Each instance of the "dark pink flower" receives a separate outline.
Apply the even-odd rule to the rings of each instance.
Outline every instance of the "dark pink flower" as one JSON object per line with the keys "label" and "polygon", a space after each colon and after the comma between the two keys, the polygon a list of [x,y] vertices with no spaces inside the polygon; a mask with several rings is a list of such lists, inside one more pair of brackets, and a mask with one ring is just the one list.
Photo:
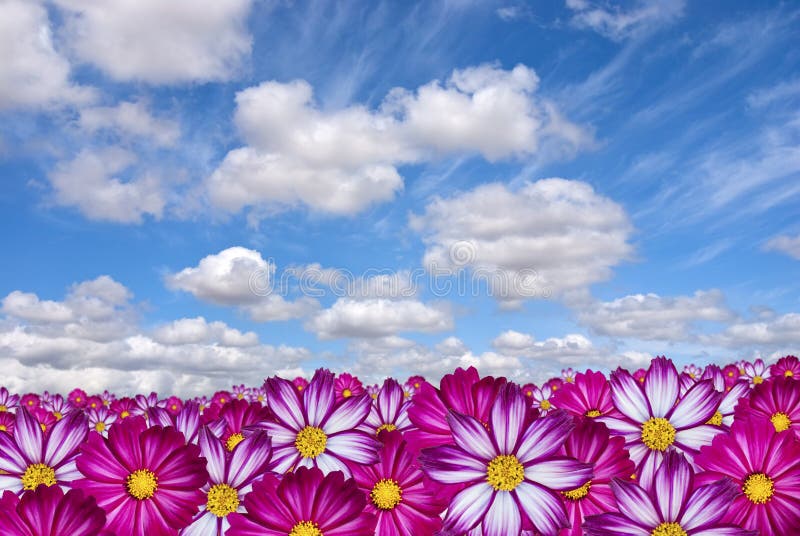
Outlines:
{"label": "dark pink flower", "polygon": [[552,397],[552,402],[555,407],[565,410],[576,416],[594,418],[605,416],[620,416],[613,404],[609,382],[603,373],[589,370],[585,373],[577,373],[574,377],[574,381],[566,383]]}
{"label": "dark pink flower", "polygon": [[800,440],[800,383],[794,379],[782,376],[778,376],[756,386],[749,397],[740,398],[735,410],[736,420],[753,419],[760,419],[771,423],[777,432],[791,430]]}
{"label": "dark pink flower", "polygon": [[80,490],[70,490],[65,494],[59,486],[40,486],[34,491],[26,492],[21,499],[7,490],[0,499],[0,526],[3,536],[91,536],[105,535],[113,536],[113,533],[102,531],[106,521],[105,512],[98,507],[94,498],[85,496]]}
{"label": "dark pink flower", "polygon": [[336,377],[334,385],[334,392],[337,403],[353,396],[360,396],[364,394],[365,390],[361,381],[356,377],[348,373],[342,373]]}
{"label": "dark pink flower", "polygon": [[789,355],[779,359],[777,362],[770,367],[770,375],[773,377],[791,377],[800,380],[800,359],[793,355]]}

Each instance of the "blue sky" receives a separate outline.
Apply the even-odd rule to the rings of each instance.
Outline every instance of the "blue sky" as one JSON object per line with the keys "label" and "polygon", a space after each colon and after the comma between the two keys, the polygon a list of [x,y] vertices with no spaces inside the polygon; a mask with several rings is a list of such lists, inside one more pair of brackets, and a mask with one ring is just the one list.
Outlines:
{"label": "blue sky", "polygon": [[[637,368],[661,353],[681,364],[786,355],[800,347],[800,202],[800,11],[790,3],[642,1],[352,3],[183,0],[166,5],[155,0],[87,6],[75,0],[0,1],[0,247],[0,361],[8,386],[24,390],[112,387],[123,392],[154,389],[194,394],[273,375],[307,374],[320,365],[357,372],[369,380],[420,373],[434,378],[458,366],[475,365],[485,373],[538,382],[565,368]],[[430,283],[436,270],[448,270],[450,283],[495,277],[474,292],[435,292]],[[297,277],[316,280],[314,296],[300,288]],[[526,288],[500,288],[535,273]],[[286,290],[273,284],[293,269]]]}

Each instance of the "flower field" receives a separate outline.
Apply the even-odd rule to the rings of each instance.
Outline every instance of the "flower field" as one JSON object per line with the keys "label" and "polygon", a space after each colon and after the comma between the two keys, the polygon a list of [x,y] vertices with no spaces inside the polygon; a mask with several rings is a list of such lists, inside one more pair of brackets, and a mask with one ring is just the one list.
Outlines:
{"label": "flower field", "polygon": [[194,400],[157,396],[116,397],[113,393],[14,394],[0,387],[0,529],[3,536],[214,535],[248,536],[469,535],[502,536],[525,535],[760,536],[800,534],[800,360],[788,355],[769,366],[760,361],[678,369],[668,358],[655,358],[647,369],[611,373],[567,371],[540,386],[518,385],[503,378],[481,377],[475,369],[459,369],[432,383],[420,377],[369,386],[350,374],[318,370],[311,380],[271,377],[258,387],[239,386]]}

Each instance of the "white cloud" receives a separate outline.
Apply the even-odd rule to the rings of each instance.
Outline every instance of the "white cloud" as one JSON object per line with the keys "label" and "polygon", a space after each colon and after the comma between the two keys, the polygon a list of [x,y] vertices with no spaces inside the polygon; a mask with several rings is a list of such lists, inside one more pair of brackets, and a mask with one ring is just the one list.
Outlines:
{"label": "white cloud", "polygon": [[209,255],[200,260],[196,267],[188,267],[174,274],[168,274],[164,281],[169,288],[188,292],[201,300],[219,305],[236,306],[256,321],[262,322],[286,320],[305,317],[319,308],[318,301],[308,297],[302,297],[294,301],[288,300],[278,293],[282,291],[274,279],[276,269],[274,263],[263,258],[259,252],[241,247],[232,247],[215,254]]}
{"label": "white cloud", "polygon": [[668,24],[682,16],[685,6],[685,0],[638,0],[633,8],[624,11],[617,6],[607,7],[588,0],[566,0],[567,7],[575,12],[571,20],[572,24],[577,27],[591,29],[608,38],[617,41],[644,33],[656,27]]}
{"label": "white cloud", "polygon": [[427,304],[414,300],[400,300],[374,299],[356,300],[341,297],[329,308],[321,311],[307,321],[306,328],[314,332],[322,339],[384,337],[403,332],[437,332],[453,329],[453,318],[448,306],[444,304]]}
{"label": "white cloud", "polygon": [[536,96],[538,78],[533,70],[521,65],[509,70],[486,64],[453,72],[445,82],[433,81],[412,91],[401,88],[392,89],[375,111],[358,104],[335,111],[322,111],[313,100],[312,87],[305,80],[286,83],[269,81],[239,92],[236,97],[235,122],[247,145],[230,151],[207,181],[208,196],[213,206],[227,212],[236,212],[246,207],[275,209],[298,206],[335,214],[354,214],[373,204],[391,200],[404,186],[397,166],[450,156],[479,154],[491,161],[513,157],[525,158],[540,154],[543,141],[556,139],[574,151],[592,144],[592,136],[585,130],[564,119],[552,105]]}
{"label": "white cloud", "polygon": [[6,387],[23,392],[48,389],[65,393],[77,386],[97,392],[108,389],[124,394],[154,390],[185,396],[208,393],[239,383],[258,385],[264,377],[275,374],[297,374],[312,356],[305,348],[261,344],[254,332],[242,332],[219,321],[208,321],[202,317],[181,319],[147,330],[140,327],[130,291],[107,275],[71,286],[63,301],[42,300],[34,294],[13,291],[3,300],[2,313],[7,316],[0,318],[0,363]]}
{"label": "white cloud", "polygon": [[633,338],[641,340],[664,340],[679,341],[693,339],[696,335],[692,329],[697,322],[730,322],[736,317],[726,305],[723,293],[718,290],[696,291],[693,296],[663,297],[652,293],[631,295],[608,302],[598,302],[584,305],[578,313],[579,321],[597,333],[606,336]]}
{"label": "white cloud", "polygon": [[763,321],[742,321],[734,323],[726,328],[723,332],[717,334],[705,335],[700,338],[701,342],[708,344],[713,344],[735,349],[758,346],[760,351],[767,351],[773,349],[782,349],[786,352],[797,354],[797,349],[800,344],[800,313],[788,313]]}
{"label": "white cloud", "polygon": [[511,330],[502,333],[492,341],[492,347],[502,354],[514,356],[523,356],[531,359],[556,361],[564,363],[571,363],[580,362],[597,355],[599,351],[593,345],[591,341],[581,334],[569,334],[561,338],[554,337],[541,341],[536,341],[532,335]]}
{"label": "white cloud", "polygon": [[84,149],[72,160],[59,163],[48,177],[53,189],[53,201],[59,205],[75,207],[88,218],[119,223],[141,223],[145,215],[149,215],[157,219],[161,219],[166,201],[161,182],[157,176],[147,173],[127,181],[121,178],[138,161],[135,153],[116,147],[111,147],[103,149]]}
{"label": "white cloud", "polygon": [[88,102],[95,96],[91,89],[75,85],[70,82],[70,66],[68,61],[55,50],[46,8],[36,0],[1,0],[0,5],[0,109],[37,106],[53,106],[61,104],[78,104]]}
{"label": "white cloud", "polygon": [[115,106],[85,108],[80,111],[78,124],[82,129],[92,133],[103,130],[108,130],[118,136],[133,136],[146,139],[162,147],[170,147],[176,144],[180,136],[180,126],[176,121],[154,117],[143,102],[122,102]]}
{"label": "white cloud", "polygon": [[624,209],[613,201],[596,193],[589,184],[561,179],[545,179],[526,184],[515,191],[500,183],[486,184],[449,198],[437,198],[429,204],[421,215],[412,215],[410,222],[411,228],[420,233],[426,246],[424,264],[436,271],[470,268],[472,272],[471,282],[486,282],[495,298],[515,304],[521,299],[563,294],[569,291],[582,290],[594,283],[608,279],[613,266],[632,256],[632,246],[627,242],[632,229]]}
{"label": "white cloud", "polygon": [[166,2],[159,0],[117,0],[113,2],[87,2],[83,0],[54,0],[64,15],[63,37],[72,52],[80,61],[92,64],[117,81],[141,81],[157,84],[167,84],[197,81],[227,80],[237,75],[250,55],[252,40],[247,28],[247,19],[253,0],[173,0]]}
{"label": "white cloud", "polygon": [[771,239],[764,245],[764,249],[768,251],[777,251],[785,254],[793,258],[800,260],[800,235],[795,236],[785,235],[779,235]]}

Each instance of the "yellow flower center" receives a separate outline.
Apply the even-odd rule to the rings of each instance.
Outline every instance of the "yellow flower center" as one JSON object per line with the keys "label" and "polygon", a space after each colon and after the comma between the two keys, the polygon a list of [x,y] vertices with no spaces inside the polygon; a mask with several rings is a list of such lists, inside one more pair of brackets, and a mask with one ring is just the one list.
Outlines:
{"label": "yellow flower center", "polygon": [[758,385],[762,383],[764,381],[762,377],[757,375],[753,379],[753,384]]}
{"label": "yellow flower center", "polygon": [[244,399],[244,393],[238,393],[237,395],[237,399],[241,400]]}
{"label": "yellow flower center", "polygon": [[397,429],[396,425],[389,423],[385,423],[387,424],[383,424],[376,429],[376,435],[380,433],[380,432],[384,430],[388,431],[392,431]]}
{"label": "yellow flower center", "polygon": [[0,405],[0,412],[7,412],[7,406],[3,405]]}
{"label": "yellow flower center", "polygon": [[100,421],[95,424],[95,427],[94,427],[97,432],[100,433],[104,432],[106,426],[104,422]]}
{"label": "yellow flower center", "polygon": [[307,426],[298,433],[295,442],[295,446],[302,456],[306,458],[315,458],[324,452],[327,444],[327,437],[323,430],[317,427]]}
{"label": "yellow flower center", "polygon": [[324,536],[322,532],[319,529],[317,524],[313,522],[309,521],[304,521],[298,523],[293,527],[288,536]]}
{"label": "yellow flower center", "polygon": [[45,433],[47,432],[47,428],[45,423],[40,423],[40,427],[43,433]]}
{"label": "yellow flower center", "polygon": [[793,371],[791,370],[787,370],[784,372],[784,376],[787,377],[793,377]]}
{"label": "yellow flower center", "polygon": [[377,399],[377,393],[373,393],[370,395],[372,399]]}
{"label": "yellow flower center", "polygon": [[585,414],[586,417],[594,418],[598,417],[602,414],[599,410],[595,409],[589,409]]}
{"label": "yellow flower center", "polygon": [[56,420],[60,420],[63,418],[63,414],[61,412],[55,411],[54,413],[53,411],[53,416],[54,416]]}
{"label": "yellow flower center", "polygon": [[0,431],[5,432],[7,431],[7,429],[6,425],[0,424]]}
{"label": "yellow flower center", "polygon": [[207,497],[206,510],[218,517],[224,517],[231,513],[235,512],[238,508],[240,503],[237,490],[226,484],[216,484],[210,488]]}
{"label": "yellow flower center", "polygon": [[130,412],[126,410],[123,410],[120,414],[120,418],[124,419],[130,416]]}
{"label": "yellow flower center", "polygon": [[542,400],[539,405],[542,410],[549,410],[552,406],[549,400]]}
{"label": "yellow flower center", "polygon": [[654,417],[645,422],[642,426],[642,430],[641,437],[644,444],[652,450],[664,451],[674,443],[676,431],[667,419]]}
{"label": "yellow flower center", "polygon": [[723,416],[721,412],[720,411],[716,411],[714,415],[708,420],[706,424],[714,425],[718,426],[722,425],[723,420]]}
{"label": "yellow flower center", "polygon": [[554,384],[553,386],[552,384],[551,390],[554,391],[558,390],[558,385]]}
{"label": "yellow flower center", "polygon": [[765,504],[771,499],[774,493],[774,484],[772,479],[763,473],[754,473],[746,478],[742,487],[742,491],[749,500],[755,504]]}
{"label": "yellow flower center", "polygon": [[370,493],[370,498],[372,502],[378,509],[385,510],[391,510],[397,506],[402,500],[402,490],[396,481],[391,479],[380,479],[374,486]]}
{"label": "yellow flower center", "polygon": [[158,486],[158,480],[156,476],[152,471],[145,469],[140,469],[128,475],[126,479],[126,487],[129,494],[133,497],[139,500],[143,500],[151,498],[154,494]]}
{"label": "yellow flower center", "polygon": [[226,444],[226,449],[231,452],[233,451],[235,447],[245,439],[242,433],[234,433],[227,439]]}
{"label": "yellow flower center", "polygon": [[775,428],[776,432],[781,432],[789,429],[792,423],[789,417],[785,413],[781,412],[777,412],[771,416],[770,420]]}
{"label": "yellow flower center", "polygon": [[577,501],[583,499],[588,495],[591,485],[591,481],[587,481],[585,484],[580,487],[573,490],[561,492],[568,499],[573,501]]}
{"label": "yellow flower center", "polygon": [[21,478],[24,490],[35,490],[39,485],[43,484],[49,487],[56,484],[55,472],[54,469],[42,463],[37,463],[28,466]]}
{"label": "yellow flower center", "polygon": [[344,398],[348,398],[352,396],[352,392],[350,389],[346,388],[342,391],[342,397]]}
{"label": "yellow flower center", "polygon": [[499,455],[489,462],[487,469],[487,481],[495,490],[510,491],[515,489],[524,479],[524,467],[514,455]]}
{"label": "yellow flower center", "polygon": [[687,532],[677,523],[673,522],[666,522],[662,523],[651,532],[651,536],[687,536]]}

